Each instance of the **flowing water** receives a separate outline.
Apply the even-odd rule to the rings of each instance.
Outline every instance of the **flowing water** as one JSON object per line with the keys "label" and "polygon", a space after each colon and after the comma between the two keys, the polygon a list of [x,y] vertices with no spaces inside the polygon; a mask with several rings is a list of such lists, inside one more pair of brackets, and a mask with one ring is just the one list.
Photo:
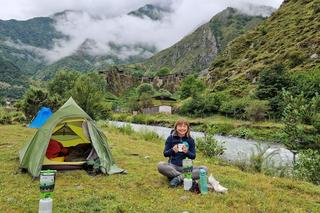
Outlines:
{"label": "flowing water", "polygon": [[[259,146],[262,150],[266,149],[265,156],[270,154],[269,162],[274,162],[274,166],[280,166],[291,165],[293,160],[293,153],[280,144],[271,143],[267,142],[260,142],[252,140],[243,139],[236,137],[217,135],[214,136],[218,143],[224,146],[225,150],[221,157],[224,159],[232,162],[237,161],[248,161],[253,152],[257,154]],[[137,124],[130,123],[124,122],[113,121],[109,121],[109,123],[115,126],[120,127],[130,124],[134,131],[152,131],[156,133],[161,137],[165,139],[169,136],[172,129],[171,128],[156,126]],[[204,133],[192,131],[191,135],[195,140],[198,138],[204,137]]]}

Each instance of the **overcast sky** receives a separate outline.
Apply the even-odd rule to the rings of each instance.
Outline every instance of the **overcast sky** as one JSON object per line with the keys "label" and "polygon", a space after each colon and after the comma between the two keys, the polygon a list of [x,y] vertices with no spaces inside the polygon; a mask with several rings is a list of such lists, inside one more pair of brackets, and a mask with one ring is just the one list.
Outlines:
{"label": "overcast sky", "polygon": [[[45,50],[39,52],[46,52],[45,56],[51,62],[55,61],[65,56],[72,54],[85,40],[89,39],[94,41],[91,50],[93,54],[103,54],[110,50],[108,43],[113,42],[120,45],[124,44],[133,46],[138,43],[154,46],[159,50],[169,47],[202,24],[209,21],[214,15],[229,6],[238,7],[246,7],[243,0],[0,0],[0,19],[6,20],[11,19],[25,20],[33,17],[48,16],[66,10],[80,10],[85,12],[81,13],[70,14],[67,20],[58,20],[55,28],[72,38],[68,41],[62,40],[56,41],[54,48],[49,51]],[[142,19],[126,15],[129,12],[147,4],[146,3],[171,5],[173,12],[165,17],[161,22],[156,22],[149,19]],[[257,3],[278,8],[283,0],[265,0]],[[137,53],[137,50],[130,49],[124,49],[122,53],[124,58]],[[246,0],[246,2],[256,4],[257,0]],[[94,16],[99,16],[101,19],[95,19]]]}

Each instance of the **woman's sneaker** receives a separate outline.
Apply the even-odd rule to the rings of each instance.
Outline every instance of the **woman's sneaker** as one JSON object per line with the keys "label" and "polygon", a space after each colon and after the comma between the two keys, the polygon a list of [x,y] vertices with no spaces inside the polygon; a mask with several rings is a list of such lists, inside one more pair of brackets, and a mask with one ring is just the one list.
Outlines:
{"label": "woman's sneaker", "polygon": [[211,173],[208,179],[208,181],[216,192],[222,193],[226,193],[228,190],[228,189],[220,185],[220,184],[212,175]]}
{"label": "woman's sneaker", "polygon": [[176,187],[180,185],[181,183],[182,185],[183,179],[181,175],[174,177],[169,183],[171,188],[172,187]]}

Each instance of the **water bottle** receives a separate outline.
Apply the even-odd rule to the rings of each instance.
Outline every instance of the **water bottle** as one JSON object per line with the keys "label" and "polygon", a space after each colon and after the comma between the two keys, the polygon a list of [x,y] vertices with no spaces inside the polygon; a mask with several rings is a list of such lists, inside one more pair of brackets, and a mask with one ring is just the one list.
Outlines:
{"label": "water bottle", "polygon": [[208,189],[207,176],[206,171],[204,169],[200,169],[200,182],[199,180],[200,184],[200,190],[201,194],[206,194],[208,193]]}
{"label": "water bottle", "polygon": [[39,209],[38,213],[52,213],[53,206],[53,202],[52,198],[49,197],[49,198],[40,199],[39,204]]}
{"label": "water bottle", "polygon": [[185,159],[184,159],[182,163],[183,165],[183,171],[184,181],[183,179],[184,186],[184,190],[188,191],[189,190],[191,189],[192,185],[192,171],[193,167],[192,164],[192,160],[187,158]]}

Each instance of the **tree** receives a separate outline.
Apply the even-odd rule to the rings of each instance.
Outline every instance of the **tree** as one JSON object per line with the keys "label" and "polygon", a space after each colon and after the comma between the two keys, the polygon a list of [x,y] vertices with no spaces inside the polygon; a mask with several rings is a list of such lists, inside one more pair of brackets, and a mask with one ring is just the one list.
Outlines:
{"label": "tree", "polygon": [[60,96],[64,99],[68,99],[71,94],[71,91],[73,88],[77,78],[80,76],[80,73],[74,71],[70,71],[60,70],[49,83],[48,86],[48,90],[50,94],[56,94]]}
{"label": "tree", "polygon": [[23,111],[27,119],[30,120],[34,117],[41,107],[43,106],[50,107],[54,112],[61,104],[61,99],[57,96],[51,96],[50,98],[48,91],[38,88],[34,87],[30,87],[23,96],[18,103],[17,106],[19,110]]}
{"label": "tree", "polygon": [[260,73],[259,78],[257,84],[258,86],[256,92],[256,96],[261,100],[267,100],[270,102],[270,106],[271,110],[274,114],[275,117],[280,117],[281,114],[278,112],[282,112],[282,104],[281,106],[282,100],[281,91],[288,88],[290,82],[289,78],[285,75],[285,70],[283,65],[281,64],[276,64],[264,70]]}
{"label": "tree", "polygon": [[180,96],[183,99],[185,99],[189,97],[195,97],[205,90],[205,86],[204,82],[200,79],[193,75],[191,75],[187,77],[181,82],[180,90],[179,88]]}
{"label": "tree", "polygon": [[139,101],[141,109],[142,108],[146,108],[151,107],[153,103],[152,102],[152,96],[148,93],[142,93],[140,96]]}
{"label": "tree", "polygon": [[5,101],[4,97],[0,96],[0,106],[4,106],[6,104]]}
{"label": "tree", "polygon": [[[303,93],[299,95],[294,97],[290,92],[284,91],[283,93],[284,99],[286,106],[283,112],[283,121],[285,125],[283,130],[286,136],[284,143],[291,150],[298,150],[310,148],[313,149],[320,149],[320,143],[319,130],[317,124],[318,115],[317,110],[320,110],[316,107],[318,103],[319,96],[314,97],[310,102],[306,100]],[[311,122],[312,126],[310,127],[306,127],[303,122],[303,117],[306,116],[312,118]]]}
{"label": "tree", "polygon": [[264,120],[267,114],[267,112],[269,109],[269,105],[268,101],[254,100],[249,103],[249,104],[245,109],[246,118],[252,121],[260,121]]}
{"label": "tree", "polygon": [[90,116],[94,118],[98,117],[100,112],[99,111],[100,105],[103,104],[104,94],[106,83],[104,79],[96,73],[92,72],[93,73],[83,74],[77,78],[71,91],[72,96],[83,110],[87,112]]}
{"label": "tree", "polygon": [[156,76],[164,76],[169,74],[170,73],[170,69],[167,67],[162,67],[156,74]]}
{"label": "tree", "polygon": [[137,87],[137,93],[139,98],[143,93],[146,93],[150,95],[153,95],[155,91],[154,90],[153,86],[151,84],[147,83],[144,83],[142,84]]}

